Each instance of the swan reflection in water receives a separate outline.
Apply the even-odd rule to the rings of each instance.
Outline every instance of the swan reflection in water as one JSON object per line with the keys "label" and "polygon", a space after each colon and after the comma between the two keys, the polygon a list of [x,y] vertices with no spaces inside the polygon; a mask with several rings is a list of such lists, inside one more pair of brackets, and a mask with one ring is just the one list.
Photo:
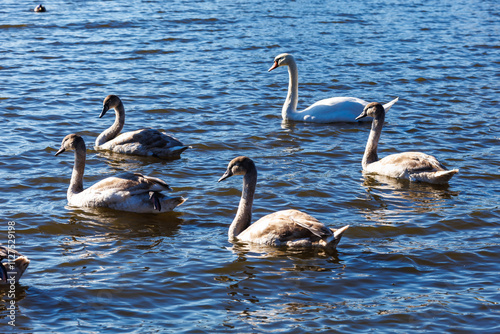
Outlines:
{"label": "swan reflection in water", "polygon": [[362,184],[365,187],[371,201],[378,203],[377,207],[382,208],[385,215],[389,215],[393,212],[396,218],[398,213],[411,212],[423,213],[439,211],[445,206],[448,200],[455,196],[458,196],[459,192],[449,190],[449,184],[441,184],[417,183],[376,174],[371,174],[363,173],[364,181]]}
{"label": "swan reflection in water", "polygon": [[330,258],[339,261],[338,256],[338,252],[336,249],[328,248],[305,248],[285,247],[287,246],[279,247],[271,246],[263,244],[259,244],[248,242],[233,241],[232,245],[226,248],[242,259],[253,258],[271,258],[275,257],[308,259],[319,258],[324,258],[322,259]]}
{"label": "swan reflection in water", "polygon": [[[322,298],[316,301],[315,295],[325,296],[338,289],[343,289],[342,281],[346,276],[346,266],[336,251],[327,251],[307,249],[284,249],[256,244],[235,242],[230,248],[237,257],[234,261],[228,262],[216,270],[214,280],[226,289],[229,300],[225,306],[228,311],[237,313],[246,322],[262,325],[275,323],[284,317],[288,317],[292,314],[310,313],[312,307],[330,309],[333,301],[326,301]],[[258,304],[265,303],[265,308],[249,308],[247,304]]]}
{"label": "swan reflection in water", "polygon": [[117,211],[109,208],[86,208],[82,209],[71,207],[66,208],[71,209],[67,223],[64,227],[58,226],[52,227],[55,229],[66,229],[67,234],[78,237],[88,237],[92,239],[98,235],[105,235],[108,240],[118,240],[136,238],[142,238],[171,237],[176,235],[180,227],[184,222],[181,212],[171,212],[160,215],[154,214],[147,214]]}

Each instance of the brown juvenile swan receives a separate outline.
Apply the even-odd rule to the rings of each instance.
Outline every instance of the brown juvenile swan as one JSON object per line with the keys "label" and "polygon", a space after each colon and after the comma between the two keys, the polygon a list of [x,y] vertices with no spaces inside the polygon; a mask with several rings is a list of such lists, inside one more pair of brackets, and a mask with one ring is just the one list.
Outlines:
{"label": "brown juvenile swan", "polygon": [[[4,246],[0,246],[0,282],[0,283],[6,284],[4,283],[10,284],[13,278],[17,284],[21,277],[26,270],[30,263],[30,260],[15,250]],[[2,260],[7,260],[7,262],[1,262]]]}
{"label": "brown juvenile swan", "polygon": [[447,170],[435,157],[419,152],[407,152],[389,155],[379,160],[377,154],[377,148],[384,123],[385,117],[385,112],[384,108],[380,103],[372,102],[365,106],[364,111],[355,119],[359,119],[368,116],[373,117],[372,125],[362,162],[363,171],[367,173],[373,173],[401,179],[406,179],[412,181],[418,181],[436,184],[444,184],[448,182],[454,174],[458,173],[459,169]]}
{"label": "brown juvenile swan", "polygon": [[262,244],[273,246],[304,247],[318,247],[335,249],[340,240],[343,233],[349,226],[348,225],[336,230],[328,228],[313,217],[305,213],[292,209],[280,211],[264,216],[251,225],[252,211],[252,207],[257,180],[257,170],[253,161],[249,157],[241,156],[232,160],[229,164],[225,173],[219,180],[219,182],[233,175],[243,175],[243,189],[241,198],[236,216],[229,228],[228,236],[230,241],[236,239],[240,241]]}
{"label": "brown juvenile swan", "polygon": [[163,132],[153,129],[143,129],[119,134],[123,128],[125,121],[125,110],[122,102],[118,96],[114,95],[108,95],[103,102],[103,108],[99,118],[102,118],[108,110],[114,108],[116,117],[113,125],[100,134],[95,141],[95,150],[109,150],[117,153],[138,155],[145,156],[152,156],[167,159],[178,158],[188,147],[176,139]]}
{"label": "brown juvenile swan", "polygon": [[[298,72],[296,62],[294,58],[291,54],[285,53],[275,57],[273,66],[267,71],[271,71],[280,66],[288,66],[289,80],[288,93],[284,104],[282,108],[282,116],[283,120],[302,121],[320,123],[343,122],[355,122],[357,116],[368,102],[358,98],[352,97],[335,97],[321,100],[316,102],[304,110],[297,111],[298,93]],[[383,106],[388,110],[399,99],[396,98]]]}
{"label": "brown juvenile swan", "polygon": [[86,147],[83,139],[78,135],[74,134],[70,134],[63,139],[60,150],[55,154],[56,156],[68,150],[75,150],[75,160],[69,188],[67,192],[68,205],[79,207],[104,207],[118,210],[142,213],[161,213],[171,211],[186,200],[182,197],[169,197],[163,194],[162,191],[172,191],[167,183],[158,178],[147,176],[137,173],[124,173],[118,176],[109,177],[86,189],[83,186],[83,178],[85,166],[86,154]]}

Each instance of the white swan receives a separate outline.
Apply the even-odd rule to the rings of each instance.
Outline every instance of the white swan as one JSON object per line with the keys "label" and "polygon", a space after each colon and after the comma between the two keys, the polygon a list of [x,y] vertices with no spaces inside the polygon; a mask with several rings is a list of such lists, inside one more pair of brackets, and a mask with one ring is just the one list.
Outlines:
{"label": "white swan", "polygon": [[365,106],[364,110],[356,119],[364,118],[368,116],[373,117],[372,125],[362,162],[363,171],[367,173],[374,173],[400,179],[406,179],[412,181],[418,181],[436,184],[444,184],[448,182],[454,174],[458,173],[459,169],[448,170],[432,156],[419,152],[407,152],[396,154],[392,154],[379,160],[377,154],[377,149],[385,118],[385,112],[384,108],[380,103],[372,102]]}
{"label": "white swan", "polygon": [[318,247],[335,249],[340,240],[343,233],[349,226],[345,226],[340,229],[336,230],[328,228],[313,217],[305,213],[293,209],[280,211],[264,216],[251,225],[252,211],[252,207],[257,180],[257,171],[254,162],[248,157],[241,156],[232,160],[229,164],[225,173],[219,180],[219,182],[233,175],[243,175],[243,189],[241,198],[236,216],[229,228],[228,236],[230,240],[236,239],[240,241],[276,246],[301,247]]}
{"label": "white swan", "polygon": [[[367,102],[358,98],[352,97],[335,97],[321,100],[301,111],[297,111],[298,93],[298,72],[296,62],[294,58],[291,54],[285,53],[275,57],[273,66],[267,71],[271,71],[280,66],[288,66],[289,76],[289,80],[288,93],[284,104],[282,108],[282,116],[283,120],[300,121],[320,123],[345,122],[355,122],[356,116],[360,114]],[[398,97],[383,106],[388,110],[392,105],[398,101]]]}
{"label": "white swan", "polygon": [[171,211],[186,200],[182,197],[169,197],[163,194],[162,191],[171,191],[170,187],[163,181],[157,178],[147,176],[137,173],[125,173],[121,175],[107,178],[86,189],[83,186],[83,178],[85,166],[86,154],[86,147],[83,139],[79,135],[71,134],[65,137],[62,142],[61,147],[55,155],[59,155],[67,150],[75,150],[75,160],[69,188],[67,192],[68,205],[79,207],[104,207],[118,210],[142,213],[161,213]]}
{"label": "white swan", "polygon": [[116,116],[113,125],[100,134],[95,141],[95,150],[109,150],[118,153],[146,156],[152,156],[162,158],[178,158],[182,152],[189,148],[176,139],[164,133],[154,129],[142,129],[120,134],[125,122],[125,110],[122,102],[118,96],[114,95],[108,95],[103,102],[103,109],[99,117],[100,118],[104,116],[108,110],[114,108]]}
{"label": "white swan", "polygon": [[[25,256],[24,256],[14,249],[10,248],[11,247],[0,246],[0,284],[11,284],[12,280],[11,278],[14,278],[15,283],[18,283],[21,277],[26,270],[30,263],[30,260]],[[9,262],[2,262],[5,258]]]}

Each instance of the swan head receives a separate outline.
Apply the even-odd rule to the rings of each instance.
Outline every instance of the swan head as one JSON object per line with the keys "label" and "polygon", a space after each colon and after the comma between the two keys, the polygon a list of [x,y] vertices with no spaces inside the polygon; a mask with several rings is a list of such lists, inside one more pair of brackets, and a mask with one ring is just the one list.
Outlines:
{"label": "swan head", "polygon": [[82,148],[85,153],[85,145],[84,141],[82,137],[76,134],[68,134],[63,140],[61,144],[61,148],[56,152],[55,156],[56,156],[68,150],[77,150]]}
{"label": "swan head", "polygon": [[377,102],[372,102],[367,104],[364,108],[362,112],[359,116],[355,118],[357,120],[366,117],[371,117],[376,118],[381,115],[385,113],[385,111],[383,105]]}
{"label": "swan head", "polygon": [[288,66],[292,63],[295,63],[295,59],[294,59],[293,55],[287,53],[283,53],[275,57],[274,62],[274,63],[270,69],[267,71],[269,72],[273,70],[278,67],[283,66]]}
{"label": "swan head", "polygon": [[234,175],[244,175],[251,171],[257,171],[254,162],[249,158],[245,156],[240,156],[235,158],[229,162],[226,172],[224,174],[218,181],[219,182],[230,177]]}
{"label": "swan head", "polygon": [[46,8],[41,4],[40,4],[36,6],[34,10],[36,12],[46,12]]}
{"label": "swan head", "polygon": [[109,109],[112,109],[119,106],[122,103],[119,97],[115,95],[109,95],[104,99],[103,104],[103,108],[101,113],[98,118],[102,118],[106,113]]}

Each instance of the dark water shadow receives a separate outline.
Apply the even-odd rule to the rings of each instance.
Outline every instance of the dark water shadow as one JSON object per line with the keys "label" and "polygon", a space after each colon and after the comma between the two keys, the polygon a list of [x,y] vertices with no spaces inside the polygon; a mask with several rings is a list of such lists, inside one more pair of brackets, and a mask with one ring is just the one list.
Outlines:
{"label": "dark water shadow", "polygon": [[416,182],[411,182],[407,180],[398,179],[380,175],[363,173],[364,182],[362,184],[368,193],[378,190],[382,191],[389,197],[398,197],[414,201],[428,200],[432,198],[439,199],[449,199],[460,194],[458,191],[451,191],[449,184],[435,184]]}
{"label": "dark water shadow", "polygon": [[[122,169],[127,170],[132,170],[141,167],[147,166],[151,164],[158,164],[165,165],[169,163],[182,158],[182,156],[178,156],[170,158],[162,158],[151,156],[132,155],[116,153],[111,151],[98,151],[91,149],[93,150],[87,150],[87,154],[93,153],[97,157],[105,161],[110,167]],[[191,148],[186,151],[193,150]]]}
{"label": "dark water shadow", "polygon": [[281,258],[305,260],[310,259],[330,259],[336,263],[340,263],[339,254],[336,249],[310,248],[271,247],[271,246],[248,243],[236,242],[226,249],[232,251],[238,257],[236,261],[246,261],[249,259],[279,259]]}
{"label": "dark water shadow", "polygon": [[161,236],[170,237],[174,236],[178,231],[181,225],[184,223],[183,214],[179,212],[169,212],[158,214],[150,214],[126,212],[105,208],[93,208],[77,209],[68,207],[71,211],[67,220],[67,225],[76,227],[77,230],[84,233],[106,233],[115,238],[133,238],[150,237],[152,238]]}

